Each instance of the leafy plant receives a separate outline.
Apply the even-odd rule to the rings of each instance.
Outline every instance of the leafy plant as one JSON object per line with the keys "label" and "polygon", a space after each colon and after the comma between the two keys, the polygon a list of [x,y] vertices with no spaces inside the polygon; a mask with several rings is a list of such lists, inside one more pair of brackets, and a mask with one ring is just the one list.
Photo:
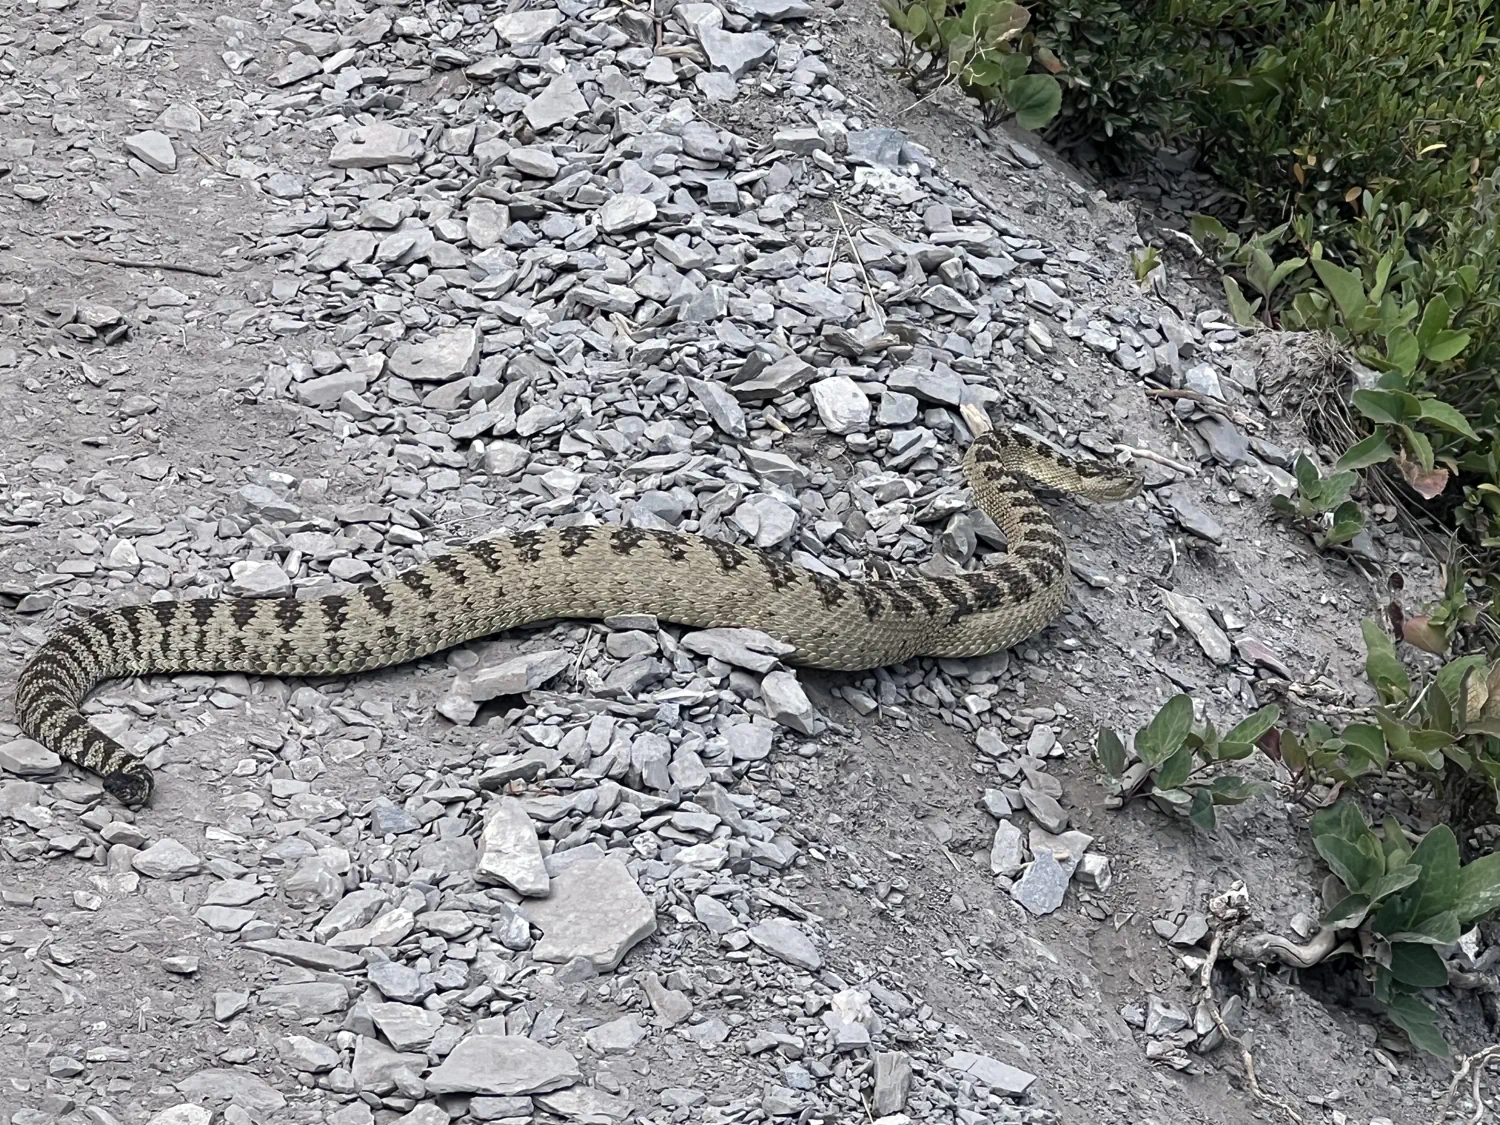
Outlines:
{"label": "leafy plant", "polygon": [[1258,740],[1258,746],[1268,757],[1282,765],[1291,776],[1291,797],[1299,802],[1308,803],[1314,786],[1326,782],[1332,784],[1334,797],[1346,785],[1372,772],[1385,772],[1388,760],[1384,737],[1379,727],[1366,723],[1350,723],[1337,733],[1326,723],[1314,720],[1300,736],[1288,729],[1272,728]]}
{"label": "leafy plant", "polygon": [[1191,223],[1191,236],[1201,245],[1218,245],[1217,260],[1220,267],[1236,269],[1258,296],[1252,300],[1247,298],[1235,277],[1226,271],[1222,279],[1230,310],[1237,323],[1248,327],[1269,319],[1271,299],[1288,279],[1295,278],[1308,262],[1304,257],[1294,257],[1275,262],[1270,252],[1287,234],[1291,224],[1285,223],[1271,230],[1243,239],[1210,215],[1195,215]]}
{"label": "leafy plant", "polygon": [[1342,886],[1323,915],[1323,925],[1362,935],[1375,998],[1418,1048],[1445,1058],[1450,1049],[1436,1027],[1436,1013],[1418,997],[1422,989],[1448,984],[1447,966],[1437,950],[1457,941],[1463,930],[1500,907],[1500,853],[1493,853],[1462,865],[1456,838],[1449,826],[1439,824],[1412,847],[1400,826],[1389,816],[1377,834],[1354,803],[1342,801],[1313,817],[1312,832],[1316,848]]}
{"label": "leafy plant", "polygon": [[1304,454],[1300,454],[1294,464],[1295,492],[1291,497],[1275,494],[1271,501],[1273,509],[1308,531],[1319,549],[1344,544],[1353,539],[1364,528],[1364,513],[1358,504],[1347,498],[1358,478],[1353,471],[1345,469],[1324,477],[1313,462]]}
{"label": "leafy plant", "polygon": [[1153,245],[1148,245],[1132,255],[1132,267],[1137,284],[1143,287],[1147,285],[1151,276],[1163,264],[1159,248]]}
{"label": "leafy plant", "polygon": [[[1011,115],[1023,129],[1040,129],[1054,118],[1061,104],[1061,87],[1054,76],[1057,60],[1046,50],[1017,49],[1016,42],[1030,17],[1027,9],[1010,0],[880,0],[889,22],[902,38],[900,65],[915,93],[926,93],[951,82],[979,104],[984,122],[991,127]],[[1033,60],[1044,68],[1032,73]]]}
{"label": "leafy plant", "polygon": [[1239,804],[1266,790],[1264,785],[1237,776],[1217,774],[1214,768],[1223,763],[1244,759],[1254,753],[1256,742],[1276,723],[1280,710],[1273,706],[1262,708],[1221,736],[1211,722],[1195,724],[1192,697],[1181,693],[1167,701],[1147,725],[1136,732],[1132,744],[1138,760],[1133,765],[1119,735],[1110,728],[1100,728],[1096,743],[1096,758],[1121,804],[1145,795],[1164,812],[1187,816],[1197,827],[1210,832],[1217,826],[1215,806]]}

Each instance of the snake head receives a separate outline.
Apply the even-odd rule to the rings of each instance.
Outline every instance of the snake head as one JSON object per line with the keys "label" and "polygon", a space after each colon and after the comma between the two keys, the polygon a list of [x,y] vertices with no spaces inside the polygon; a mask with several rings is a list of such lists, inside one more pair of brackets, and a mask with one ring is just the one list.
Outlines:
{"label": "snake head", "polygon": [[138,768],[129,767],[111,772],[103,776],[103,784],[106,790],[124,805],[130,808],[141,807],[149,802],[153,789],[153,777],[148,767],[142,765]]}

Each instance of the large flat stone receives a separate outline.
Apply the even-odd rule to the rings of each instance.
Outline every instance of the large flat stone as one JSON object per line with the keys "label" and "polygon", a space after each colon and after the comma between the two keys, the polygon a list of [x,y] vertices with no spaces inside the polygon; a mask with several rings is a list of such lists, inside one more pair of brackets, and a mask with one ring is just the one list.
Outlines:
{"label": "large flat stone", "polygon": [[566,1051],[546,1047],[522,1036],[471,1034],[462,1040],[426,1080],[427,1094],[461,1093],[500,1096],[530,1095],[549,1092],[573,1085],[582,1079],[577,1060]]}
{"label": "large flat stone", "polygon": [[655,908],[620,859],[608,854],[602,858],[568,865],[552,880],[550,897],[523,902],[521,910],[530,922],[545,932],[533,951],[534,959],[545,962],[563,963],[582,956],[601,971],[614,969],[633,946],[656,930]]}

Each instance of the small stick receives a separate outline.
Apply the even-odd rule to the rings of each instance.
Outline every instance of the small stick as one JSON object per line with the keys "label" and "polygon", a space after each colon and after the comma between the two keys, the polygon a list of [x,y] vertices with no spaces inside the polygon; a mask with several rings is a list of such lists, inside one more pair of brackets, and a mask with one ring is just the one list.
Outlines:
{"label": "small stick", "polygon": [[100,255],[84,254],[80,258],[87,261],[131,269],[159,269],[215,278],[222,276],[222,270],[213,266],[206,267],[189,264]]}
{"label": "small stick", "polygon": [[849,248],[851,256],[861,272],[872,308],[882,331],[885,325],[885,318],[882,310],[876,299],[871,278],[854,242],[850,231],[838,202],[835,198],[832,203]]}
{"label": "small stick", "polygon": [[1304,1120],[1288,1103],[1262,1090],[1258,1082],[1251,1053],[1241,1040],[1233,1034],[1225,1022],[1214,994],[1212,983],[1212,973],[1218,958],[1223,939],[1223,930],[1215,930],[1211,945],[1200,972],[1200,984],[1213,1021],[1224,1040],[1238,1049],[1251,1092],[1256,1099],[1284,1112],[1295,1125],[1305,1125]]}
{"label": "small stick", "polygon": [[1500,1044],[1494,1044],[1472,1055],[1465,1056],[1453,1076],[1447,1091],[1440,1100],[1438,1116],[1434,1120],[1433,1125],[1443,1125],[1447,1115],[1447,1110],[1460,1084],[1473,1071],[1471,1095],[1475,1104],[1474,1114],[1470,1119],[1470,1125],[1476,1125],[1484,1119],[1486,1107],[1481,1094],[1481,1077],[1488,1065],[1500,1057]]}
{"label": "small stick", "polygon": [[1147,449],[1125,445],[1116,445],[1116,448],[1141,458],[1152,461],[1170,468],[1189,476],[1197,476],[1197,468],[1174,460],[1163,455]]}

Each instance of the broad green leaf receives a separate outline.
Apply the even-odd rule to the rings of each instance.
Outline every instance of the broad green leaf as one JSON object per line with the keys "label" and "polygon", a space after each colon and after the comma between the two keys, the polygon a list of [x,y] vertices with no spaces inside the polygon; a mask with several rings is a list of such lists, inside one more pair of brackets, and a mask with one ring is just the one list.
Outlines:
{"label": "broad green leaf", "polygon": [[1188,814],[1190,821],[1203,832],[1213,832],[1216,827],[1216,813],[1213,801],[1207,789],[1199,789],[1194,792]]}
{"label": "broad green leaf", "polygon": [[1245,743],[1224,741],[1219,744],[1216,758],[1220,761],[1239,761],[1253,754],[1256,748],[1254,743]]}
{"label": "broad green leaf", "polygon": [[1382,428],[1377,428],[1375,432],[1358,442],[1343,454],[1335,464],[1335,468],[1347,470],[1358,470],[1382,463],[1395,455],[1387,439],[1386,431]]}
{"label": "broad green leaf", "polygon": [[1275,725],[1280,715],[1279,707],[1275,705],[1268,705],[1261,708],[1240,722],[1223,736],[1222,742],[1254,743]]}
{"label": "broad green leaf", "polygon": [[1475,441],[1479,440],[1464,415],[1449,404],[1438,399],[1420,399],[1421,418],[1435,426]]}
{"label": "broad green leaf", "polygon": [[1341,736],[1343,741],[1383,771],[1387,764],[1386,740],[1378,726],[1370,724],[1353,723],[1346,726]]}
{"label": "broad green leaf", "polygon": [[1423,312],[1421,321],[1415,336],[1421,348],[1425,350],[1435,341],[1440,333],[1449,328],[1451,321],[1451,310],[1443,295],[1437,295],[1430,300]]}
{"label": "broad green leaf", "polygon": [[1359,926],[1366,916],[1372,904],[1371,898],[1364,894],[1350,893],[1323,913],[1321,921],[1323,925],[1345,929],[1353,929]]}
{"label": "broad green leaf", "polygon": [[1183,746],[1162,764],[1153,779],[1158,788],[1169,790],[1180,788],[1192,773],[1195,763],[1195,752],[1189,747]]}
{"label": "broad green leaf", "polygon": [[1397,328],[1386,336],[1385,360],[1409,377],[1415,370],[1421,354],[1416,338],[1407,328]]}
{"label": "broad green leaf", "polygon": [[1453,706],[1458,706],[1466,677],[1473,673],[1481,674],[1487,663],[1483,655],[1470,655],[1451,661],[1440,670],[1436,678],[1436,685]]}
{"label": "broad green leaf", "polygon": [[1049,123],[1057,114],[1061,105],[1061,87],[1056,78],[1049,74],[1026,74],[1014,81],[1006,91],[1007,104],[1014,111],[1016,123],[1021,127],[1030,130],[1040,129]]}
{"label": "broad green leaf", "polygon": [[1462,932],[1456,914],[1452,911],[1446,911],[1423,919],[1411,925],[1409,929],[1387,936],[1391,942],[1409,942],[1444,947],[1451,945],[1458,940]]}
{"label": "broad green leaf", "polygon": [[1441,987],[1448,983],[1447,967],[1436,951],[1430,945],[1408,942],[1392,943],[1390,972],[1398,982],[1417,988]]}
{"label": "broad green leaf", "polygon": [[1403,700],[1410,695],[1410,679],[1395,650],[1394,642],[1374,618],[1366,618],[1360,623],[1367,651],[1366,676],[1381,695],[1396,700]]}
{"label": "broad green leaf", "polygon": [[1312,265],[1320,280],[1334,300],[1346,323],[1354,322],[1363,316],[1368,302],[1362,282],[1358,275],[1325,259],[1315,259]]}
{"label": "broad green leaf", "polygon": [[1405,863],[1392,867],[1389,859],[1386,873],[1375,880],[1364,891],[1372,901],[1378,903],[1415,883],[1420,877],[1422,869],[1415,864]]}
{"label": "broad green leaf", "polygon": [[1100,728],[1096,742],[1096,755],[1100,766],[1109,777],[1118,780],[1125,772],[1127,758],[1125,749],[1117,734],[1111,728]]}
{"label": "broad green leaf", "polygon": [[1464,866],[1459,873],[1457,893],[1453,909],[1461,924],[1466,926],[1487,916],[1500,905],[1500,852],[1492,852]]}
{"label": "broad green leaf", "polygon": [[1135,744],[1137,754],[1151,766],[1158,766],[1178,751],[1191,728],[1193,716],[1192,698],[1185,694],[1180,694],[1171,698],[1148,724],[1137,733]]}
{"label": "broad green leaf", "polygon": [[1247,780],[1235,775],[1223,775],[1213,780],[1207,788],[1211,793],[1215,804],[1236,805],[1264,793],[1271,791],[1271,787],[1264,783]]}
{"label": "broad green leaf", "polygon": [[1438,825],[1426,834],[1409,857],[1409,863],[1422,867],[1422,875],[1414,886],[1417,896],[1412,917],[1422,919],[1453,909],[1458,899],[1460,858],[1456,838],[1451,828],[1446,825]]}
{"label": "broad green leaf", "polygon": [[1383,846],[1387,859],[1387,872],[1391,873],[1404,866],[1408,866],[1407,861],[1411,852],[1411,848],[1399,823],[1394,816],[1388,814],[1382,821]]}
{"label": "broad green leaf", "polygon": [[1470,342],[1470,336],[1468,332],[1449,330],[1439,334],[1432,344],[1423,350],[1424,358],[1433,363],[1441,363],[1449,361],[1463,352]]}
{"label": "broad green leaf", "polygon": [[1447,1058],[1450,1053],[1449,1046],[1437,1030],[1435,1012],[1415,996],[1404,993],[1391,996],[1387,1004],[1387,1012],[1394,1023],[1405,1031],[1414,1047],[1440,1058]]}
{"label": "broad green leaf", "polygon": [[1364,416],[1377,423],[1400,424],[1406,420],[1408,403],[1398,392],[1386,390],[1362,389],[1353,392],[1351,398],[1354,405]]}
{"label": "broad green leaf", "polygon": [[1223,285],[1230,312],[1236,324],[1242,327],[1253,327],[1258,323],[1255,315],[1261,303],[1259,299],[1252,302],[1245,297],[1238,284],[1233,278],[1226,274],[1222,278]]}
{"label": "broad green leaf", "polygon": [[1398,428],[1403,444],[1424,470],[1431,472],[1435,465],[1434,451],[1429,440],[1425,434],[1408,425],[1402,424]]}
{"label": "broad green leaf", "polygon": [[1330,869],[1351,892],[1358,892],[1383,874],[1383,858],[1378,860],[1347,839],[1332,834],[1315,838],[1315,847]]}

